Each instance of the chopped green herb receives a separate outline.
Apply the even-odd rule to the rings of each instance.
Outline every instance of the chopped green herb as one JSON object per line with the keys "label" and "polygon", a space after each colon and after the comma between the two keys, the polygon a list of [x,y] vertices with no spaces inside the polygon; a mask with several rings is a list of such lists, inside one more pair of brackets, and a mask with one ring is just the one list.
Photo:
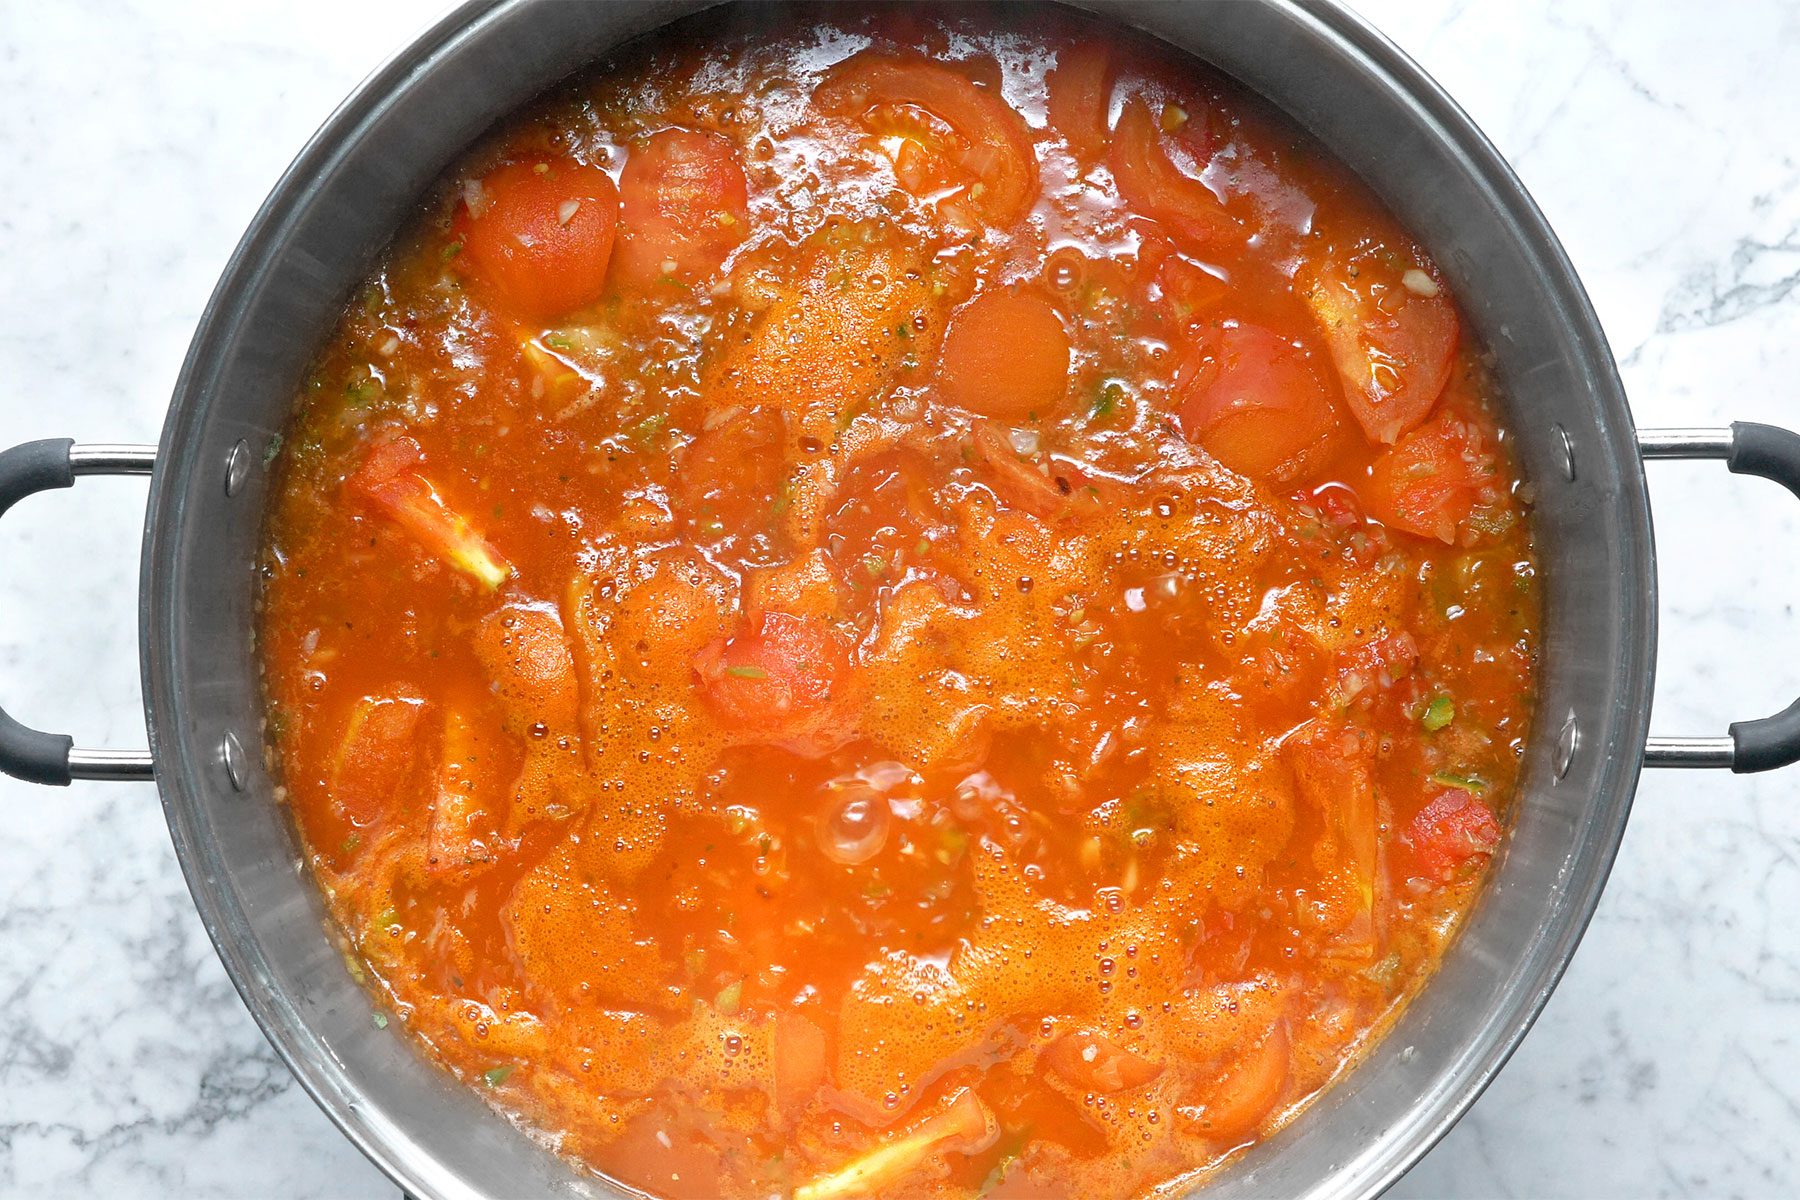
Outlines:
{"label": "chopped green herb", "polygon": [[504,1064],[490,1069],[483,1073],[483,1077],[489,1087],[498,1087],[508,1079],[515,1069],[513,1064]]}
{"label": "chopped green herb", "polygon": [[864,569],[873,577],[879,577],[887,571],[888,563],[881,555],[869,554],[863,560]]}
{"label": "chopped green herb", "polygon": [[376,1029],[386,1029],[389,1023],[389,1019],[385,1013],[377,1011],[373,1015],[372,1020],[373,1024]]}
{"label": "chopped green herb", "polygon": [[265,448],[262,465],[266,468],[272,465],[280,452],[284,437],[279,433],[272,435]]}
{"label": "chopped green herb", "polygon": [[1422,716],[1421,723],[1427,731],[1436,732],[1451,724],[1455,717],[1455,707],[1453,702],[1448,696],[1438,696],[1429,703]]}
{"label": "chopped green herb", "polygon": [[943,865],[950,866],[959,861],[965,851],[969,841],[969,835],[961,829],[950,827],[939,830],[938,839],[939,844],[934,853],[934,857]]}
{"label": "chopped green herb", "polygon": [[459,255],[463,248],[463,242],[459,239],[448,243],[442,251],[440,258],[442,263],[447,263]]}
{"label": "chopped green herb", "polygon": [[726,670],[726,674],[739,678],[754,679],[763,679],[767,677],[767,673],[764,668],[752,665],[729,666]]}
{"label": "chopped green herb", "polygon": [[1431,782],[1447,787],[1458,788],[1474,792],[1484,791],[1488,784],[1478,776],[1457,774],[1450,772],[1437,772],[1430,777]]}
{"label": "chopped green herb", "polygon": [[1100,388],[1091,410],[1091,416],[1095,419],[1100,419],[1109,415],[1123,402],[1126,394],[1124,388],[1115,381],[1109,381]]}
{"label": "chopped green herb", "polygon": [[545,345],[551,348],[564,351],[570,351],[574,349],[574,345],[566,335],[556,332],[544,334],[541,340]]}
{"label": "chopped green herb", "polygon": [[739,1013],[743,989],[743,980],[737,980],[721,989],[715,1000],[715,1007],[724,1016],[734,1016]]}
{"label": "chopped green herb", "polygon": [[979,1186],[978,1195],[984,1197],[991,1195],[1003,1184],[1006,1177],[1030,1140],[1031,1130],[1029,1126],[1016,1130],[1005,1131],[998,1149],[998,1156],[993,1166]]}
{"label": "chopped green herb", "polygon": [[915,546],[914,551],[916,556],[925,556],[931,551],[931,542],[927,539],[921,538]]}
{"label": "chopped green herb", "polygon": [[646,418],[635,426],[633,432],[634,438],[641,443],[649,443],[655,439],[667,423],[668,418],[666,414],[658,413]]}

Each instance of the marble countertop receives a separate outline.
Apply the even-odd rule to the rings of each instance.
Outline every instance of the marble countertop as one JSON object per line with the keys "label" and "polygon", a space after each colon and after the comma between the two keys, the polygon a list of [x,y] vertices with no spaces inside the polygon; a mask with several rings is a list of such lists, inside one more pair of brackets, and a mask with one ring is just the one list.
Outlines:
{"label": "marble countertop", "polygon": [[[220,4],[199,0],[67,0],[0,6],[0,446],[36,437],[153,442],[191,329],[240,231],[301,142],[365,73],[435,15],[435,0]],[[1506,154],[1548,214],[1594,297],[1643,426],[1800,421],[1800,13],[1784,0],[1730,0],[1701,7],[1598,0],[1471,4],[1463,0],[1364,0],[1363,11],[1448,87]],[[1782,1195],[1800,1188],[1800,771],[1752,778],[1705,773],[1647,774],[1604,902],[1569,972],[1519,1053],[1466,1119],[1394,1191],[1404,1197]],[[0,782],[0,1195],[394,1197],[396,1191],[326,1122],[270,1051],[223,974],[188,898],[152,788],[87,784],[57,793]],[[1717,464],[1657,464],[1652,480],[1663,575],[1659,731],[1697,734],[1782,707],[1800,688],[1800,507],[1773,485],[1730,478]],[[0,697],[11,711],[95,746],[141,744],[134,614],[142,481],[99,481],[17,509],[0,533]]]}

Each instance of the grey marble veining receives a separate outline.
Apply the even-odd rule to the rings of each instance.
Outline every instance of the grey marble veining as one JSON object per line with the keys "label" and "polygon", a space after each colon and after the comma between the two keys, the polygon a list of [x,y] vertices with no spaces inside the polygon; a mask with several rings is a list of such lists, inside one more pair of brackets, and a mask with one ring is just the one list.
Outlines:
{"label": "grey marble veining", "polygon": [[[433,2],[245,4],[127,0],[0,1],[0,444],[44,436],[153,441],[193,323],[243,226],[303,139],[360,76],[436,14]],[[1368,0],[1362,10],[1449,88],[1514,163],[1564,241],[1603,316],[1641,424],[1800,423],[1800,11],[1780,0],[1726,0],[1708,5]],[[1800,770],[1750,779],[1704,773],[1647,775],[1605,901],[1564,982],[1517,1056],[1464,1122],[1396,1189],[1399,1197],[1780,1196],[1800,1193]],[[152,788],[87,785],[56,793],[0,781],[0,1193],[15,1195],[392,1197],[396,1194],[324,1120],[269,1051],[224,977],[188,900]],[[1800,691],[1800,505],[1771,484],[1731,478],[1715,464],[1656,464],[1651,470],[1663,586],[1658,730],[1715,734],[1731,719],[1774,711]],[[140,743],[134,613],[142,481],[97,481],[22,505],[0,527],[0,697],[14,712],[98,746]]]}

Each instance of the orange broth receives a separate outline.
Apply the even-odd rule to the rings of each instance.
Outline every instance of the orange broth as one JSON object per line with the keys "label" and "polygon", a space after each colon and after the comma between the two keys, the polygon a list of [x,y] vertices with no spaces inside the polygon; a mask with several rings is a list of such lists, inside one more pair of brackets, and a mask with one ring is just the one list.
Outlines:
{"label": "orange broth", "polygon": [[657,1196],[1133,1196],[1206,1175],[1278,1128],[1359,1056],[1433,972],[1499,843],[1531,714],[1538,604],[1527,502],[1481,357],[1434,265],[1355,178],[1258,101],[1153,43],[1051,11],[968,10],[712,16],[632,47],[504,125],[452,172],[381,262],[315,364],[277,460],[260,632],[272,763],[357,975],[425,1052],[578,1163]]}

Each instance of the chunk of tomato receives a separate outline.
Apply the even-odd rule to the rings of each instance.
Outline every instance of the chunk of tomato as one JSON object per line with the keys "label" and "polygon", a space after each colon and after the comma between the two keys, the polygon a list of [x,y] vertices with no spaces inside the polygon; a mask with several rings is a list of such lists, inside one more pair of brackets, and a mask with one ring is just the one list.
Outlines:
{"label": "chunk of tomato", "polygon": [[377,443],[348,482],[350,489],[373,503],[434,556],[475,578],[489,589],[496,589],[514,573],[511,564],[460,514],[449,506],[421,471],[425,457],[416,439],[402,435]]}
{"label": "chunk of tomato", "polygon": [[1277,484],[1293,483],[1329,456],[1341,428],[1330,384],[1308,353],[1265,327],[1244,323],[1228,325],[1204,346],[1179,390],[1179,418],[1184,434],[1235,472]]}
{"label": "chunk of tomato", "polygon": [[1285,1020],[1279,1021],[1261,1043],[1240,1058],[1219,1081],[1202,1107],[1181,1109],[1178,1114],[1191,1131],[1214,1142],[1235,1143],[1253,1134],[1276,1104],[1287,1081],[1291,1065],[1291,1044]]}
{"label": "chunk of tomato", "polygon": [[747,234],[749,220],[746,178],[735,146],[718,134],[673,128],[656,133],[631,152],[621,175],[618,244],[612,271],[622,287],[643,288],[667,277],[687,283],[711,275]]}
{"label": "chunk of tomato", "polygon": [[1447,413],[1407,435],[1375,459],[1359,494],[1369,513],[1388,526],[1419,536],[1453,543],[1462,524],[1468,518],[1479,491],[1493,473],[1493,464],[1478,440],[1478,435],[1464,422]]}
{"label": "chunk of tomato", "polygon": [[1172,252],[1164,257],[1158,266],[1156,276],[1162,307],[1177,325],[1185,325],[1215,308],[1230,294],[1230,287],[1226,282],[1197,264]]}
{"label": "chunk of tomato", "polygon": [[1079,1032],[1060,1037],[1045,1050],[1045,1060],[1052,1071],[1074,1086],[1082,1090],[1109,1093],[1143,1086],[1158,1077],[1163,1069],[1161,1064],[1146,1058],[1102,1035],[1089,1032]]}
{"label": "chunk of tomato", "polygon": [[1012,421],[1047,414],[1060,406],[1067,390],[1071,356],[1070,340],[1061,315],[1047,297],[1030,288],[1010,288],[982,293],[952,316],[941,351],[938,381],[948,401],[971,412]]}
{"label": "chunk of tomato", "polygon": [[825,620],[776,612],[751,615],[736,634],[709,644],[695,657],[695,669],[708,702],[724,722],[737,728],[777,735],[784,734],[827,706],[847,665],[843,647]]}
{"label": "chunk of tomato", "polygon": [[1455,308],[1424,255],[1414,252],[1412,261],[1380,244],[1302,271],[1295,282],[1315,318],[1340,375],[1347,402],[1371,442],[1391,444],[1424,422],[1449,379],[1460,327]]}
{"label": "chunk of tomato", "polygon": [[969,193],[987,221],[1002,228],[1013,225],[1027,213],[1038,191],[1037,162],[1029,126],[996,92],[980,87],[955,68],[916,56],[898,56],[865,50],[831,69],[814,93],[814,102],[825,114],[863,119],[871,108],[884,105],[915,105],[945,122],[966,144],[959,163],[979,180]]}
{"label": "chunk of tomato", "polygon": [[[1134,97],[1126,103],[1114,132],[1108,162],[1121,195],[1138,211],[1160,223],[1177,242],[1193,250],[1208,251],[1241,245],[1249,235],[1242,222],[1227,211],[1224,201],[1198,179],[1181,171],[1165,150],[1159,125],[1142,98]],[[1191,138],[1184,140],[1203,170],[1206,156]]]}
{"label": "chunk of tomato", "polygon": [[507,163],[480,179],[478,192],[458,210],[454,228],[473,271],[498,303],[516,316],[547,319],[594,302],[603,292],[619,214],[618,191],[606,172],[560,157]]}
{"label": "chunk of tomato", "polygon": [[1090,494],[1094,486],[1087,475],[1070,463],[1052,458],[1046,454],[1024,455],[1017,450],[1006,433],[991,422],[979,421],[971,428],[971,443],[980,468],[979,476],[1005,505],[1048,519],[1076,509],[1078,495]]}
{"label": "chunk of tomato", "polygon": [[360,698],[352,708],[329,775],[331,801],[350,824],[358,828],[370,826],[386,815],[402,796],[407,779],[419,766],[416,746],[420,720],[427,707],[423,699],[403,688],[390,695],[373,695]]}
{"label": "chunk of tomato", "polygon": [[1470,792],[1462,789],[1449,789],[1430,801],[1409,824],[1405,839],[1424,875],[1445,878],[1471,859],[1485,859],[1498,847],[1502,834],[1499,822],[1490,809]]}
{"label": "chunk of tomato", "polygon": [[1110,43],[1097,39],[1078,43],[1058,52],[1056,65],[1047,75],[1047,114],[1050,127],[1062,134],[1079,160],[1089,164],[1106,153],[1110,104],[1114,78],[1114,65]]}

